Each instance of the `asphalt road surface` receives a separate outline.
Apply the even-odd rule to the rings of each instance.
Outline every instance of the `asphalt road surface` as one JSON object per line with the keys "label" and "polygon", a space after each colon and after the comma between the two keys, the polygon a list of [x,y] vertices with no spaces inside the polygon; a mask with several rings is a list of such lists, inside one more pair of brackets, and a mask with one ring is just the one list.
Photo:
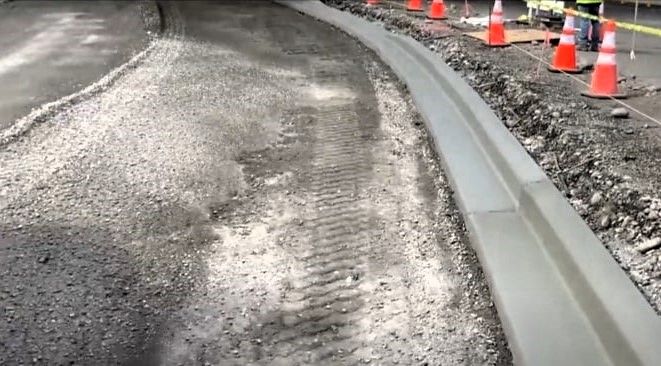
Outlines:
{"label": "asphalt road surface", "polygon": [[148,40],[139,13],[138,2],[78,1],[55,2],[51,1],[17,1],[0,4],[0,97],[0,130],[4,129],[17,118],[26,114],[33,108],[77,91],[125,61],[138,50],[143,48]]}
{"label": "asphalt road surface", "polygon": [[[464,229],[420,121],[404,89],[372,53],[347,36],[323,24],[269,2],[186,2],[164,2],[165,32],[145,59],[106,89],[54,115],[0,148],[0,350],[0,364],[253,365],[359,364],[480,365],[510,364],[511,360],[484,278],[464,234]],[[17,79],[30,70],[17,67],[5,73]]]}

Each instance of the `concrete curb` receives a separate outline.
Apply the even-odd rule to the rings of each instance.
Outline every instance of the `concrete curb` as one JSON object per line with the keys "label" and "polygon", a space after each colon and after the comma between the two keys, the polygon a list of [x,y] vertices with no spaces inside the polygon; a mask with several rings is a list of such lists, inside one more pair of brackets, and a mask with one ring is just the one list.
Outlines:
{"label": "concrete curb", "polygon": [[588,227],[541,170],[480,97],[436,55],[408,37],[387,32],[381,26],[328,7],[317,1],[285,1],[278,2],[332,25],[355,37],[378,54],[407,86],[432,138],[455,192],[455,196],[470,233],[471,240],[485,272],[516,363],[526,365],[661,365],[661,348],[657,345],[661,336],[661,320]]}

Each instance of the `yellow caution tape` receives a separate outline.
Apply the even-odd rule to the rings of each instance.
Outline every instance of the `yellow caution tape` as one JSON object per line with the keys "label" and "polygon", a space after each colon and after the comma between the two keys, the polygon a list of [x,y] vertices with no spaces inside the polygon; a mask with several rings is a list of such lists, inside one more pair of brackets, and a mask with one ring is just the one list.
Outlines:
{"label": "yellow caution tape", "polygon": [[[656,36],[661,37],[661,29],[643,25],[623,22],[619,22],[615,21],[615,25],[620,28]],[[609,19],[591,15],[587,13],[582,12],[569,8],[564,8],[560,6],[556,5],[550,4],[544,0],[544,6],[552,9],[564,12],[571,15],[584,18],[601,21],[602,22],[608,21]],[[539,0],[528,0],[528,4],[537,5],[541,5],[543,1]]]}

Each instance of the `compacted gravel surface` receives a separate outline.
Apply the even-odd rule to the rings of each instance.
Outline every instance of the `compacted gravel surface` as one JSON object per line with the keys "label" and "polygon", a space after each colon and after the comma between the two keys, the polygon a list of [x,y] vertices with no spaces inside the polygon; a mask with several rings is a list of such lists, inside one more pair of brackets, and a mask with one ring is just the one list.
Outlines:
{"label": "compacted gravel surface", "polygon": [[349,364],[496,365],[512,362],[487,288],[444,177],[428,144],[426,134],[406,92],[374,55],[349,37],[291,10],[266,2],[250,1],[250,6],[229,2],[166,2],[161,8],[165,29],[144,57],[108,86],[50,113],[0,145],[0,364],[259,365]]}

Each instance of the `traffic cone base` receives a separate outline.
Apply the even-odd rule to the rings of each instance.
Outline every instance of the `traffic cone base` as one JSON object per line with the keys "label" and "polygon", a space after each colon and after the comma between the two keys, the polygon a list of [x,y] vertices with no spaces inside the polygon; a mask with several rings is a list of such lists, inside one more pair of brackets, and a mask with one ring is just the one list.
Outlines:
{"label": "traffic cone base", "polygon": [[566,69],[568,68],[557,68],[552,65],[549,65],[547,69],[551,72],[556,73],[560,73],[562,72],[570,74],[580,74],[584,72],[587,68],[588,67],[581,67]]}
{"label": "traffic cone base", "polygon": [[583,91],[582,90],[581,95],[592,98],[597,99],[609,99],[613,98],[618,99],[625,99],[629,96],[625,93],[605,94],[601,94],[593,93],[592,91],[586,90],[588,91]]}
{"label": "traffic cone base", "polygon": [[502,48],[511,46],[511,44],[509,43],[499,43],[501,44],[489,43],[485,37],[484,44],[485,45],[491,48]]}
{"label": "traffic cone base", "polygon": [[447,18],[447,16],[437,17],[432,16],[428,14],[427,17],[428,19],[435,20],[446,20]]}

